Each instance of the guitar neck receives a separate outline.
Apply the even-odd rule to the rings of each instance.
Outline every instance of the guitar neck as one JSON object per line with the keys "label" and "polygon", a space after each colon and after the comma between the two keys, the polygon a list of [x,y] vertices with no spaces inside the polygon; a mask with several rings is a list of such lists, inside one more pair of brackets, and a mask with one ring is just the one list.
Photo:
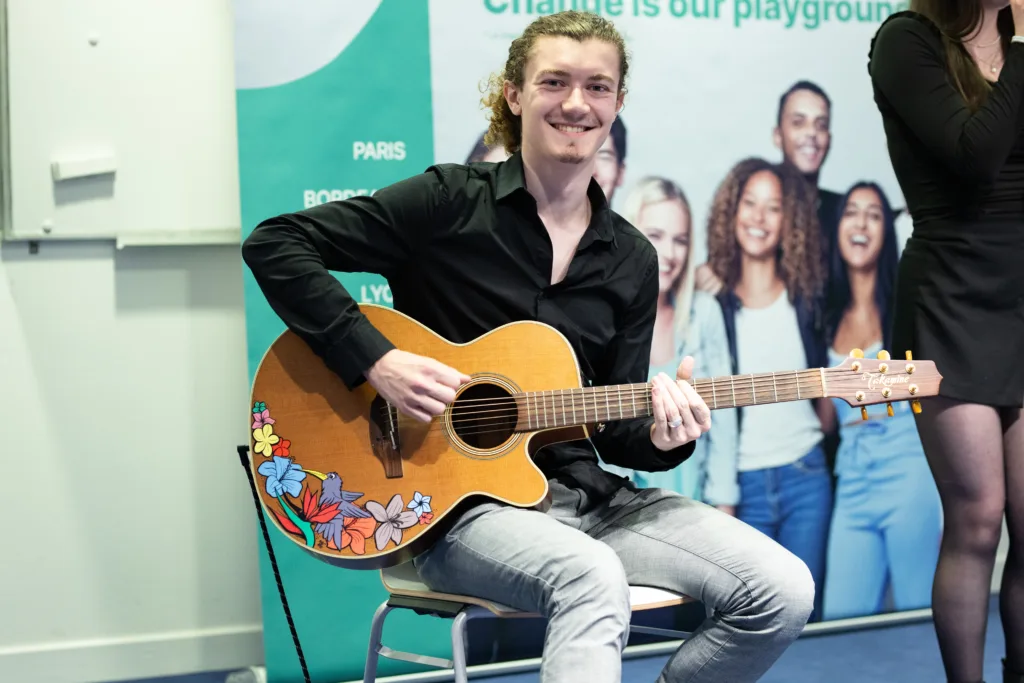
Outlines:
{"label": "guitar neck", "polygon": [[[649,417],[653,415],[651,385],[644,383],[519,393],[516,397],[521,416],[519,430],[527,431]],[[799,400],[820,398],[825,395],[824,369],[750,374],[697,379],[690,383],[711,410],[759,405]]]}

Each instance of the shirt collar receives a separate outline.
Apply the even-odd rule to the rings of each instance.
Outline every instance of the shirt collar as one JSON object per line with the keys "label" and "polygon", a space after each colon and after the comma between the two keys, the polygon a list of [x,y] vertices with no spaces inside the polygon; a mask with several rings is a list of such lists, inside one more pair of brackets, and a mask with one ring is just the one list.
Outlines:
{"label": "shirt collar", "polygon": [[[496,169],[495,195],[498,202],[518,193],[528,194],[525,182],[525,173],[521,154],[518,150],[506,160],[497,164]],[[595,179],[591,179],[587,191],[591,204],[592,212],[591,226],[594,230],[593,235],[595,239],[616,244],[612,220],[611,210],[603,191]]]}

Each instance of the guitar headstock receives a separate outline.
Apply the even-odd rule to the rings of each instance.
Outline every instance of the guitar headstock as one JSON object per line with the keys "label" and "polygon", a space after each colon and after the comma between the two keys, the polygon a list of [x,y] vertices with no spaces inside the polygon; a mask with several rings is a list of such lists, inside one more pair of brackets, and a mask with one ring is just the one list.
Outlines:
{"label": "guitar headstock", "polygon": [[914,361],[909,350],[904,361],[892,360],[886,350],[880,351],[876,359],[865,359],[860,349],[854,349],[840,365],[824,370],[828,397],[841,398],[853,407],[862,406],[862,418],[867,419],[866,405],[888,403],[888,415],[893,416],[891,402],[909,400],[915,413],[921,412],[919,399],[937,395],[942,378],[933,361]]}

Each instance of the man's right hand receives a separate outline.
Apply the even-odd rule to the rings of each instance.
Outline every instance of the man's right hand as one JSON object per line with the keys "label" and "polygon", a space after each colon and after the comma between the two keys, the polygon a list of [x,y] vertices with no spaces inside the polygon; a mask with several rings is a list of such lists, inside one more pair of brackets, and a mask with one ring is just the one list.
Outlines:
{"label": "man's right hand", "polygon": [[387,400],[401,412],[425,423],[443,413],[447,404],[454,400],[458,388],[470,380],[469,376],[430,358],[399,350],[393,349],[380,358],[367,372],[367,381]]}

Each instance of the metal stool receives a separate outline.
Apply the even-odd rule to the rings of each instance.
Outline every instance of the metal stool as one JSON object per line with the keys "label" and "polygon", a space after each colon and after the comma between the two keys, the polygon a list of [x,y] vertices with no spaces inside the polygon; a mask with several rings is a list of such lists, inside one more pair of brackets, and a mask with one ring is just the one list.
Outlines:
{"label": "metal stool", "polygon": [[[539,614],[524,612],[512,607],[469,596],[433,592],[420,580],[412,562],[381,570],[381,579],[390,597],[376,610],[371,626],[369,645],[364,673],[364,683],[375,683],[379,657],[453,670],[455,683],[468,683],[466,658],[466,627],[468,620],[475,618],[539,618]],[[394,609],[410,609],[420,614],[452,619],[451,634],[452,660],[394,650],[381,643],[386,616]],[[684,604],[693,600],[689,597],[656,588],[630,586],[630,599],[633,612]],[[632,625],[631,632],[659,635],[681,639],[689,636],[688,632]]]}

